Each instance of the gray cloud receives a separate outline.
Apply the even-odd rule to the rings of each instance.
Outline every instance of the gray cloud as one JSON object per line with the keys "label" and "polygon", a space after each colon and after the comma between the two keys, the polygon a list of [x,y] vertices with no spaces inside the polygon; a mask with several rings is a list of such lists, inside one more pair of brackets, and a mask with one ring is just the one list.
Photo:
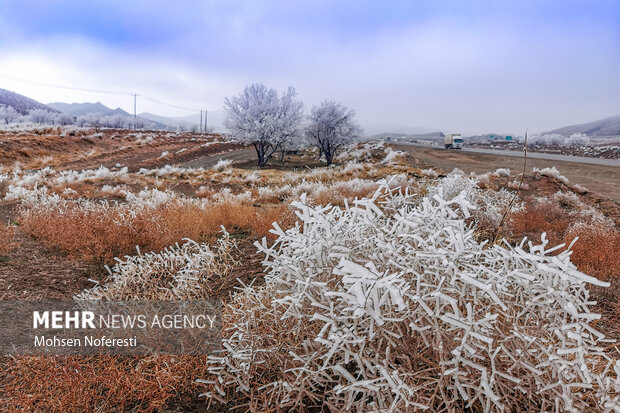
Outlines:
{"label": "gray cloud", "polygon": [[[503,8],[492,2],[469,2],[470,7],[436,7],[398,13],[398,8],[378,5],[360,7],[349,17],[341,15],[356,2],[344,2],[336,9],[327,2],[297,5],[293,2],[265,5],[254,2],[205,2],[193,9],[178,7],[169,17],[171,24],[157,36],[137,28],[142,35],[121,30],[106,35],[105,26],[93,29],[27,31],[0,14],[0,73],[44,82],[67,84],[91,88],[133,91],[184,106],[219,108],[224,98],[239,92],[247,83],[262,82],[280,89],[293,84],[308,107],[330,97],[356,109],[361,123],[368,133],[394,131],[411,132],[420,127],[466,133],[500,132],[521,133],[526,126],[537,131],[616,114],[620,89],[619,29],[616,23],[617,9],[605,4],[599,8],[584,9],[586,2],[568,2],[564,10],[550,2],[505,2]],[[102,96],[32,86],[2,79],[2,86],[44,101],[98,101],[129,109],[132,101],[125,96]],[[165,114],[185,114],[141,100],[141,110]],[[167,7],[143,17],[155,25],[165,21]],[[128,11],[120,7],[115,13],[139,13],[140,8]],[[132,41],[121,41],[127,35]]]}

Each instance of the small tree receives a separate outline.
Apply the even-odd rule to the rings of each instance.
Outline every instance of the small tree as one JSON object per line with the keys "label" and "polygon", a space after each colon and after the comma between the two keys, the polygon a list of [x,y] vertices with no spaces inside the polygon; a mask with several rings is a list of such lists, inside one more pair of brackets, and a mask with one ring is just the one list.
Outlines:
{"label": "small tree", "polygon": [[13,122],[20,117],[20,115],[13,107],[2,105],[4,106],[0,106],[0,120],[4,121],[5,125]]}
{"label": "small tree", "polygon": [[87,126],[95,128],[95,131],[98,132],[102,126],[102,116],[97,113],[89,113],[82,116],[78,119],[78,124],[81,126]]}
{"label": "small tree", "polygon": [[67,114],[62,114],[58,116],[57,121],[60,125],[71,125],[75,124],[76,120],[75,117]]}
{"label": "small tree", "polygon": [[309,123],[306,130],[307,136],[311,143],[319,148],[319,159],[324,156],[328,166],[331,164],[336,153],[340,148],[349,142],[360,134],[361,130],[355,121],[355,112],[341,104],[334,101],[328,100],[313,108],[310,115]]}
{"label": "small tree", "polygon": [[224,124],[236,139],[245,143],[252,144],[256,150],[259,166],[263,167],[273,154],[282,148],[284,144],[301,135],[301,124],[303,116],[303,103],[295,99],[296,95],[295,89],[291,87],[280,96],[276,90],[260,84],[254,84],[245,88],[240,95],[225,100],[224,108],[225,116]]}

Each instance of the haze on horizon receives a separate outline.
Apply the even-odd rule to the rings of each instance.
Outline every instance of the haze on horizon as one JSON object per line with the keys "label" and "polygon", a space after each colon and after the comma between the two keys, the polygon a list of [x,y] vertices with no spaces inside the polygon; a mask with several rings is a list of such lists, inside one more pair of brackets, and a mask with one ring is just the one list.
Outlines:
{"label": "haze on horizon", "polygon": [[[470,134],[491,132],[520,134],[526,126],[535,132],[620,114],[620,3],[612,0],[590,1],[489,1],[328,1],[183,1],[179,2],[99,0],[21,1],[0,0],[0,76],[0,86],[44,102],[99,102],[133,112],[133,98],[127,93],[134,92],[185,107],[219,110],[225,97],[237,94],[247,84],[258,82],[280,89],[293,85],[308,108],[329,97],[355,109],[365,133],[394,132],[411,133],[434,130]],[[139,98],[138,112],[148,112],[179,117],[193,113]],[[127,92],[120,95],[58,89],[21,82],[9,77],[76,87]]]}

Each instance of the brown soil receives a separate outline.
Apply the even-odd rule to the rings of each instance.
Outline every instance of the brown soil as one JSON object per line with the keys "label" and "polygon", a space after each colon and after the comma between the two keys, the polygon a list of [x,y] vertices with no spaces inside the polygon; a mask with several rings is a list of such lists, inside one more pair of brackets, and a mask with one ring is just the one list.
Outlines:
{"label": "brown soil", "polygon": [[[126,165],[132,172],[144,168],[152,168],[166,165],[183,163],[193,159],[243,148],[239,145],[228,143],[211,143],[219,140],[219,135],[185,133],[177,135],[154,131],[138,132],[123,130],[105,130],[95,135],[93,130],[82,136],[61,136],[57,134],[48,134],[44,135],[0,133],[0,161],[3,166],[9,166],[19,161],[23,169],[36,169],[46,166],[59,170],[70,169],[78,170],[96,168],[102,165],[111,168],[117,164]],[[148,136],[154,136],[150,143],[140,143],[138,139],[144,139]],[[161,157],[162,152],[169,152],[167,156]],[[208,146],[201,146],[206,143],[210,143]]]}
{"label": "brown soil", "polygon": [[[88,278],[100,279],[103,273],[103,267],[95,264],[66,259],[64,255],[56,251],[49,250],[42,246],[40,242],[28,235],[18,230],[16,234],[17,247],[7,255],[0,258],[0,299],[22,300],[71,299],[73,295],[92,285]],[[3,223],[14,220],[13,204],[0,205],[0,219]]]}

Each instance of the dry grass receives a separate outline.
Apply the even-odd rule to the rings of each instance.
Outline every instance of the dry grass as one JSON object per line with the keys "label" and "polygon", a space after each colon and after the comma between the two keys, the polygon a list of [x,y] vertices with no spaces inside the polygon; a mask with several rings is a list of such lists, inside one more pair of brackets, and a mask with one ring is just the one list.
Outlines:
{"label": "dry grass", "polygon": [[24,231],[41,240],[46,246],[58,248],[73,257],[80,257],[86,259],[107,259],[133,253],[138,245],[142,251],[159,251],[186,238],[198,241],[212,237],[220,231],[222,226],[233,232],[240,230],[250,231],[256,237],[266,237],[273,221],[292,224],[293,215],[286,206],[274,208],[262,208],[233,201],[226,201],[203,206],[190,203],[172,202],[155,207],[132,210],[127,205],[101,203],[85,208],[76,202],[65,201],[58,207],[51,207],[23,209],[18,216]]}
{"label": "dry grass", "polygon": [[559,205],[537,204],[529,204],[524,211],[514,215],[512,221],[511,230],[517,240],[527,235],[530,239],[538,239],[541,232],[546,232],[551,244],[554,245],[563,242],[565,232],[574,220],[568,215],[566,210],[562,209]]}
{"label": "dry grass", "polygon": [[0,403],[0,410],[7,412],[139,412],[143,413],[161,411],[167,406],[198,399],[199,389],[194,380],[206,375],[206,356],[156,357],[119,357],[103,356],[83,357],[75,356],[65,357],[43,356],[41,357],[19,357],[8,362],[2,375],[7,377]]}
{"label": "dry grass", "polygon": [[565,235],[564,240],[568,245],[575,237],[579,237],[573,248],[572,262],[576,264],[580,271],[598,278],[606,280],[617,279],[620,275],[620,233],[617,229],[601,226],[576,225],[568,230]]}
{"label": "dry grass", "polygon": [[13,249],[17,247],[17,243],[15,239],[15,235],[16,229],[15,227],[9,224],[0,224],[0,256],[4,256]]}
{"label": "dry grass", "polygon": [[576,237],[580,237],[573,247],[572,262],[576,264],[580,271],[595,277],[608,280],[620,276],[619,270],[620,266],[620,233],[611,220],[607,219],[599,212],[592,209],[575,197],[556,194],[550,198],[552,201],[530,203],[523,212],[516,214],[513,219],[511,227],[515,241],[525,236],[537,240],[541,232],[546,232],[551,244],[557,244],[564,243],[568,246]]}
{"label": "dry grass", "polygon": [[341,185],[336,188],[326,188],[310,196],[311,200],[320,205],[325,205],[330,204],[343,206],[346,199],[350,203],[356,198],[360,199],[372,195],[380,185],[376,184],[366,188],[348,188]]}

